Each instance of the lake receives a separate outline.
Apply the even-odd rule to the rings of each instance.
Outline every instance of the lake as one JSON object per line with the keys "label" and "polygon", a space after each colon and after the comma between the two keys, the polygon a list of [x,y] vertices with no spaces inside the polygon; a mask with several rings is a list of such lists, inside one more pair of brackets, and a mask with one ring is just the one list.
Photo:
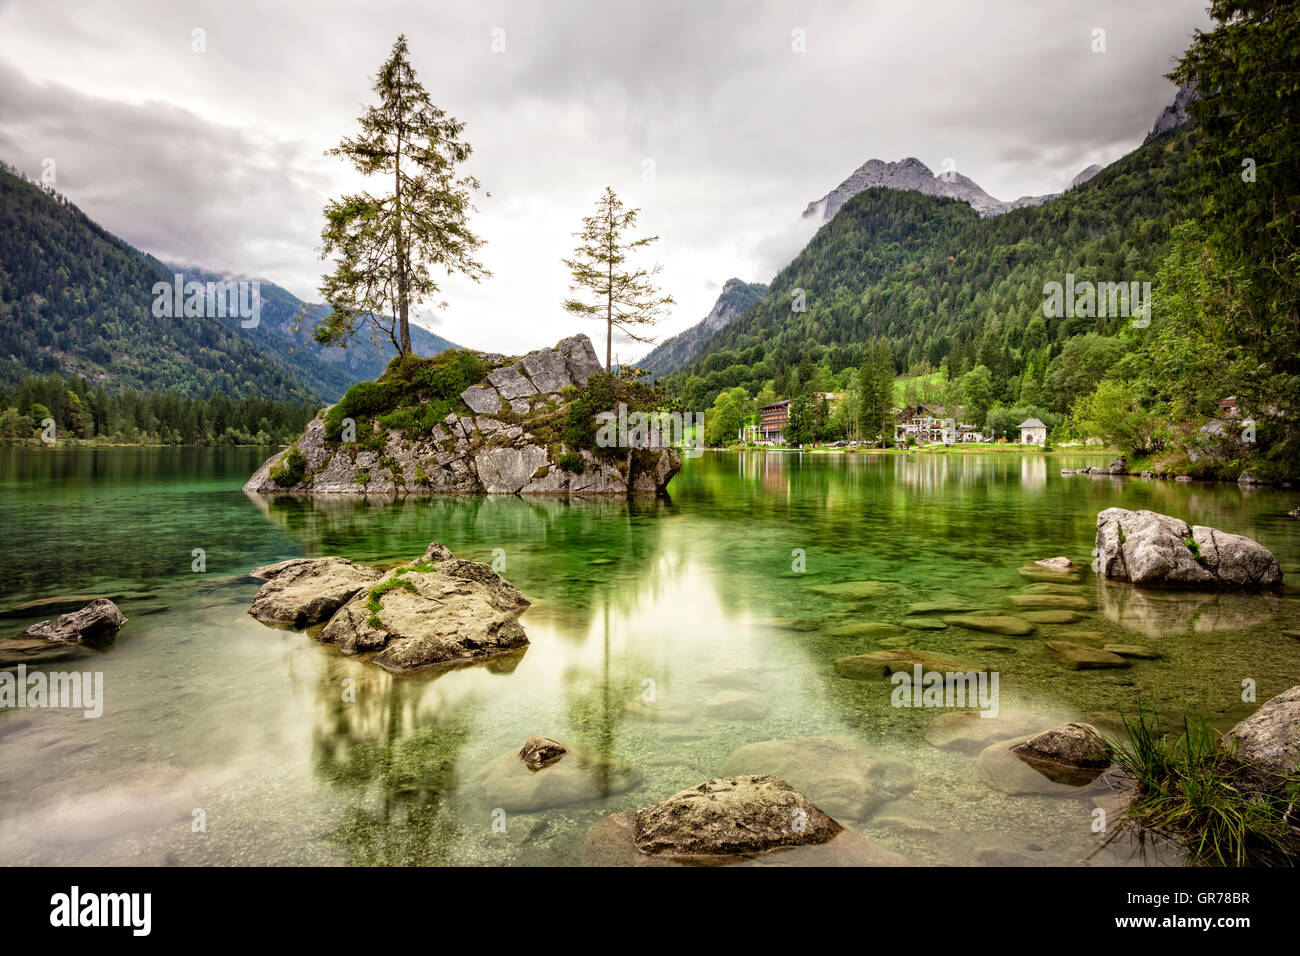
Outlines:
{"label": "lake", "polygon": [[[1141,704],[1170,721],[1199,717],[1223,731],[1259,706],[1242,700],[1242,680],[1254,681],[1258,703],[1300,682],[1300,643],[1281,632],[1300,627],[1300,601],[1292,584],[1276,595],[1122,599],[1084,575],[1090,606],[1070,625],[1041,624],[1029,639],[960,629],[855,631],[857,623],[899,623],[912,603],[943,599],[999,614],[1016,613],[1006,599],[1033,587],[1018,568],[1057,554],[1088,564],[1097,512],[1107,507],[1147,508],[1256,538],[1275,552],[1287,572],[1300,570],[1296,491],[1059,475],[1060,469],[1107,463],[1100,455],[704,453],[671,482],[671,502],[494,498],[316,501],[300,499],[251,500],[240,488],[270,449],[0,449],[0,601],[6,635],[58,612],[13,607],[63,596],[110,595],[129,619],[111,648],[33,667],[103,672],[104,716],[59,709],[0,710],[0,863],[97,865],[580,864],[587,830],[607,813],[647,805],[717,775],[735,749],[759,741],[848,736],[905,769],[909,784],[862,819],[843,821],[919,865],[1005,860],[1054,864],[1139,865],[1181,862],[1177,849],[1093,833],[1094,796],[1009,796],[982,782],[974,753],[934,747],[924,738],[942,709],[893,707],[890,682],[850,680],[835,673],[834,660],[899,643],[997,667],[1001,708],[1090,721],[1109,734]],[[533,603],[521,620],[532,643],[522,656],[446,672],[395,676],[296,632],[266,627],[246,614],[259,585],[246,571],[286,557],[336,555],[378,564],[415,559],[436,539],[464,558],[493,562]],[[581,803],[504,812],[476,778],[482,767],[536,733],[578,744],[632,771],[632,785]],[[1081,631],[1094,641],[1144,645],[1161,656],[1112,670],[1066,670],[1041,643]],[[877,581],[865,599],[831,585]],[[193,571],[194,549],[204,550],[206,570]]]}

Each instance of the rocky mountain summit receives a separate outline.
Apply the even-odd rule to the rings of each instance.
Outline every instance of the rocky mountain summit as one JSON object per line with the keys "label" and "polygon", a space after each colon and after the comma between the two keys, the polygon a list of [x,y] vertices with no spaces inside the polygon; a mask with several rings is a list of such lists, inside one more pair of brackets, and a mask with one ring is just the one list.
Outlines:
{"label": "rocky mountain summit", "polygon": [[1075,176],[1068,185],[1067,189],[1073,189],[1078,187],[1089,181],[1100,172],[1102,167],[1098,164],[1094,163],[1086,167]]}
{"label": "rocky mountain summit", "polygon": [[1197,96],[1195,86],[1184,85],[1179,87],[1174,100],[1170,105],[1165,107],[1159,115],[1152,129],[1143,140],[1143,146],[1188,121],[1191,118],[1186,106]]}
{"label": "rocky mountain summit", "polygon": [[296,444],[268,459],[244,486],[247,492],[263,494],[559,494],[650,495],[661,493],[680,468],[680,453],[662,444],[637,447],[598,447],[597,423],[614,415],[650,392],[645,386],[604,373],[589,337],[580,334],[520,357],[455,349],[429,359],[412,356],[393,361],[378,381],[354,385],[339,403],[319,413]]}
{"label": "rocky mountain summit", "polygon": [[909,157],[897,162],[887,162],[877,159],[867,161],[824,197],[808,204],[803,213],[803,218],[818,217],[828,222],[846,202],[862,191],[874,187],[916,191],[926,195],[959,199],[971,205],[981,216],[988,217],[1026,206],[1042,204],[1056,195],[1024,196],[1012,202],[1001,201],[991,196],[970,178],[954,171],[935,174],[916,157]]}

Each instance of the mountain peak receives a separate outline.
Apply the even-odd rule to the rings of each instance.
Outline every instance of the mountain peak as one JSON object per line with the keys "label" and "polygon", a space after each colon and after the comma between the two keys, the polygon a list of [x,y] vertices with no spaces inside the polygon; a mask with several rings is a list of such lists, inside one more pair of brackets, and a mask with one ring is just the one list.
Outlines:
{"label": "mountain peak", "polygon": [[837,187],[821,199],[808,204],[803,213],[804,218],[819,217],[828,222],[849,199],[868,188],[877,187],[916,191],[924,194],[958,199],[967,203],[983,216],[993,216],[1025,205],[1036,205],[1056,195],[1022,197],[1014,202],[1003,202],[991,196],[970,178],[954,170],[947,170],[937,175],[919,158],[908,156],[894,163],[870,158]]}
{"label": "mountain peak", "polygon": [[1073,189],[1087,182],[1100,172],[1102,167],[1095,163],[1086,167],[1077,174],[1071,181],[1067,189]]}

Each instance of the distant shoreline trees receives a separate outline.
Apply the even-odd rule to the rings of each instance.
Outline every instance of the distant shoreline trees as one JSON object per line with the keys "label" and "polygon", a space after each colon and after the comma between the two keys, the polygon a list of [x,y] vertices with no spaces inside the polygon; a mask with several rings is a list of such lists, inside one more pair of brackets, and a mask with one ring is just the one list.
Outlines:
{"label": "distant shoreline trees", "polygon": [[39,442],[45,420],[53,421],[55,440],[61,442],[72,440],[107,444],[220,446],[285,444],[296,439],[317,411],[317,404],[279,401],[249,396],[236,400],[218,391],[205,399],[172,391],[143,392],[130,388],[114,394],[88,384],[85,379],[52,374],[24,376],[15,388],[0,387],[0,443]]}

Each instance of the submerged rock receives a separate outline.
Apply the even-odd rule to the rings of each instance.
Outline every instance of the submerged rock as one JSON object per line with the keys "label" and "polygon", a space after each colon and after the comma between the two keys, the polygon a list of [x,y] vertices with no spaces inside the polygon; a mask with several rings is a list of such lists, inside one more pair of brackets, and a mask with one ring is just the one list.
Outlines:
{"label": "submerged rock", "polygon": [[1092,608],[1092,602],[1082,595],[1074,594],[1050,593],[1029,593],[1013,595],[1008,598],[1009,603],[1019,608],[1034,609],[1060,609],[1087,610]]}
{"label": "submerged rock", "polygon": [[975,602],[959,598],[945,598],[910,604],[906,609],[907,615],[921,615],[937,613],[959,613],[979,610],[982,606]]}
{"label": "submerged rock", "polygon": [[1112,652],[1067,641],[1044,641],[1044,647],[1054,654],[1058,660],[1068,668],[1073,670],[1088,669],[1119,668],[1130,666],[1126,658]]}
{"label": "submerged rock", "polygon": [[342,557],[292,559],[253,569],[249,575],[268,581],[259,590],[249,612],[263,622],[277,622],[301,628],[327,620],[350,599],[382,576],[377,569],[357,565]]}
{"label": "submerged rock", "polygon": [[769,704],[760,696],[746,691],[730,689],[720,691],[704,702],[704,711],[707,716],[717,719],[740,720],[759,720],[769,713]]}
{"label": "submerged rock", "polygon": [[[641,774],[632,767],[620,761],[602,756],[580,745],[546,738],[530,738],[523,751],[513,748],[499,755],[479,770],[471,780],[471,787],[482,801],[511,812],[531,812],[593,801],[630,789],[641,782]],[[524,755],[533,740],[547,740],[541,751],[552,758],[537,768],[530,765]]]}
{"label": "submerged rock", "polygon": [[835,636],[856,637],[891,637],[903,635],[904,631],[897,625],[883,622],[858,622],[841,625],[830,629],[828,633]]}
{"label": "submerged rock", "polygon": [[949,625],[982,632],[994,633],[1006,636],[1028,636],[1034,633],[1035,625],[1021,618],[1003,615],[964,615],[943,617],[943,622]]}
{"label": "submerged rock", "polygon": [[1221,746],[1235,749],[1235,757],[1242,764],[1241,779],[1253,789],[1272,790],[1282,785],[1284,776],[1300,774],[1300,684],[1268,700],[1254,714],[1235,725],[1222,739]]}
{"label": "submerged rock", "polygon": [[918,664],[923,670],[950,673],[979,673],[990,669],[969,662],[939,654],[902,648],[872,652],[839,659],[834,662],[834,670],[843,677],[860,680],[872,680],[887,677],[897,671],[911,673]]}
{"label": "submerged rock", "polygon": [[1076,623],[1082,619],[1082,615],[1074,611],[1066,610],[1043,610],[1039,611],[1025,611],[1022,615],[1025,620],[1035,624],[1052,624],[1063,625]]}
{"label": "submerged rock", "polygon": [[894,595],[907,590],[904,586],[893,582],[862,580],[814,586],[810,589],[815,593],[825,596],[849,600],[867,600]]}
{"label": "submerged rock", "polygon": [[915,790],[915,780],[911,766],[903,760],[882,755],[851,737],[811,737],[753,743],[740,747],[724,761],[719,773],[725,776],[768,774],[784,780],[814,801],[829,814],[851,820],[865,820],[879,807]]}
{"label": "submerged rock", "polygon": [[927,630],[931,631],[944,630],[948,627],[943,621],[925,617],[907,617],[902,619],[899,623],[902,627],[917,630]]}
{"label": "submerged rock", "polygon": [[458,560],[451,551],[435,541],[420,560],[382,572],[341,558],[299,559],[255,569],[254,575],[270,578],[259,592],[250,613],[262,620],[305,626],[329,618],[318,636],[322,642],[337,644],[344,654],[375,652],[374,662],[391,671],[399,672],[437,665],[452,665],[492,658],[522,650],[529,643],[517,616],[531,603],[487,564]]}
{"label": "submerged rock", "polygon": [[72,645],[101,643],[113,640],[127,619],[113,602],[106,598],[97,598],[79,610],[59,615],[53,622],[46,620],[33,625],[26,630],[27,635],[58,643]]}
{"label": "submerged rock", "polygon": [[1158,652],[1142,646],[1126,644],[1107,643],[1103,647],[1104,651],[1126,658],[1141,660],[1158,660],[1162,655]]}
{"label": "submerged rock", "polygon": [[939,749],[976,753],[997,742],[1030,733],[1048,722],[1044,715],[1020,711],[1003,711],[992,717],[986,716],[979,711],[963,710],[941,714],[933,719],[925,735],[926,742]]}
{"label": "submerged rock", "polygon": [[1269,550],[1250,538],[1203,526],[1191,526],[1177,518],[1149,511],[1132,511],[1111,507],[1099,513],[1096,528],[1096,547],[1103,577],[1136,585],[1203,589],[1224,588],[1257,589],[1281,585],[1282,573],[1277,559]]}
{"label": "submerged rock", "polygon": [[[1067,724],[1043,733],[1019,737],[993,744],[981,751],[977,761],[977,769],[982,780],[991,788],[1010,795],[1038,795],[1067,796],[1082,795],[1095,786],[1109,765],[1109,756],[1103,758],[1099,756],[1105,746],[1093,727],[1085,724]],[[1101,749],[1095,745],[1087,731],[1101,743]],[[1067,762],[1076,756],[1085,762],[1075,763]],[[1098,764],[1099,759],[1106,759],[1105,764]],[[1079,731],[1064,728],[1087,728]]]}

